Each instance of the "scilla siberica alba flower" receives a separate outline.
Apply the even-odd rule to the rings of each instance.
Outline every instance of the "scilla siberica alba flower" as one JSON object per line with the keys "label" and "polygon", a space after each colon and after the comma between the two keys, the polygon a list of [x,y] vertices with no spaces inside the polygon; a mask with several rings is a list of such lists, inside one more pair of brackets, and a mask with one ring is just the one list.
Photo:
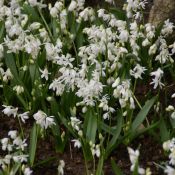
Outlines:
{"label": "scilla siberica alba flower", "polygon": [[134,77],[136,79],[140,78],[141,79],[142,79],[141,75],[145,72],[143,71],[146,71],[145,67],[140,66],[140,64],[137,64],[132,71],[131,69],[130,71],[130,75]]}
{"label": "scilla siberica alba flower", "polygon": [[55,124],[54,119],[53,120],[54,116],[50,116],[48,117],[43,111],[39,110],[38,112],[33,115],[34,119],[35,119],[37,124],[39,124],[42,128],[46,129],[50,126],[54,124]]}
{"label": "scilla siberica alba flower", "polygon": [[[138,162],[139,155],[139,153],[140,155],[139,150],[135,150],[135,152],[132,148],[128,147],[127,149],[128,149],[129,156],[131,163],[132,164],[130,169],[131,169],[132,172],[135,171],[135,168]],[[138,165],[138,170],[137,168],[138,174],[145,174],[145,171],[142,167],[141,169]]]}
{"label": "scilla siberica alba flower", "polygon": [[15,108],[12,106],[1,105],[5,108],[3,111],[4,114],[8,116],[14,115],[12,116],[16,117],[17,115],[18,108]]}
{"label": "scilla siberica alba flower", "polygon": [[154,76],[154,78],[153,78],[151,83],[149,83],[154,85],[153,89],[154,88],[155,89],[159,86],[161,89],[163,85],[164,86],[165,85],[161,82],[161,78],[162,78],[164,73],[163,70],[162,71],[159,67],[156,71],[150,73],[152,74],[149,75]]}
{"label": "scilla siberica alba flower", "polygon": [[45,78],[45,80],[49,80],[48,79],[49,74],[52,74],[48,72],[48,69],[46,68],[44,68],[44,70],[39,69],[40,72],[42,73],[41,78]]}

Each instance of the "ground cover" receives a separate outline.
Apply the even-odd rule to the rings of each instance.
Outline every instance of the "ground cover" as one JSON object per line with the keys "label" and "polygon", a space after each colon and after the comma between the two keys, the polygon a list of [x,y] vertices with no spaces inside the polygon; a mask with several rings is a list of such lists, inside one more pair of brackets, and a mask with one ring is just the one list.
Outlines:
{"label": "ground cover", "polygon": [[119,9],[115,1],[107,0],[94,7],[89,6],[84,0],[56,1],[51,4],[43,1],[27,0],[16,0],[6,1],[0,0],[0,89],[1,97],[0,129],[1,145],[0,174],[5,175],[22,174],[26,175],[35,174],[71,174],[102,175],[143,174],[147,175],[154,174],[166,174],[171,175],[175,174],[175,141],[174,137],[175,115],[174,101],[175,95],[174,91],[175,67],[174,63],[175,43],[171,37],[175,25],[168,19],[159,26],[154,26],[149,23],[145,23],[144,12],[147,2],[139,0],[129,0]]}

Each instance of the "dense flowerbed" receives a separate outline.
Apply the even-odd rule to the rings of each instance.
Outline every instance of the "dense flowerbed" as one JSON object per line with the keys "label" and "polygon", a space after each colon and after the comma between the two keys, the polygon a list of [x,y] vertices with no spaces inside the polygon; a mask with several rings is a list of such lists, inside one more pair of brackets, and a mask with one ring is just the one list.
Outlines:
{"label": "dense flowerbed", "polygon": [[[47,4],[43,1],[31,0],[0,0],[0,86],[2,111],[9,119],[14,118],[20,127],[16,130],[9,130],[5,137],[0,139],[2,152],[0,162],[1,167],[0,174],[5,175],[21,174],[28,175],[33,173],[32,167],[36,167],[36,161],[37,144],[39,140],[49,136],[54,138],[56,152],[66,152],[66,146],[71,143],[82,152],[86,169],[85,175],[104,175],[103,166],[105,161],[119,145],[124,144],[128,151],[131,163],[131,171],[132,175],[141,174],[151,175],[150,167],[142,167],[139,163],[139,147],[135,150],[130,147],[130,143],[140,135],[149,134],[159,139],[163,145],[165,152],[169,153],[169,162],[155,162],[167,175],[175,175],[175,148],[174,129],[175,125],[174,90],[175,68],[174,61],[175,45],[171,37],[175,25],[168,20],[156,27],[149,23],[145,24],[143,16],[146,0],[127,0],[121,11],[113,0],[107,0],[103,2],[103,8],[84,7],[85,0],[59,0],[53,5]],[[58,167],[58,175],[64,175],[65,160],[60,160]],[[113,159],[111,161],[113,169],[116,175],[121,175],[122,172]],[[30,138],[27,137],[26,130],[30,132]],[[92,169],[88,166],[90,162]]]}

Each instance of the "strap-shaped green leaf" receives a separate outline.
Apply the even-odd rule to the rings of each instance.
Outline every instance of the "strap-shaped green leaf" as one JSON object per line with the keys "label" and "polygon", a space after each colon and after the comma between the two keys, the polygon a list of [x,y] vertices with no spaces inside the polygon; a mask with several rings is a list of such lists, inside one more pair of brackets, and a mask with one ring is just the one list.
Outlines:
{"label": "strap-shaped green leaf", "polygon": [[32,130],[31,131],[30,138],[29,153],[29,158],[30,164],[32,167],[34,162],[35,156],[37,145],[37,136],[38,138],[37,134],[38,136],[37,131],[37,126],[38,125],[34,124]]}
{"label": "strap-shaped green leaf", "polygon": [[136,130],[144,120],[146,117],[151,108],[155,102],[157,97],[156,95],[155,97],[154,97],[150,100],[147,101],[144,106],[140,111],[134,120],[131,127],[132,132],[135,132]]}

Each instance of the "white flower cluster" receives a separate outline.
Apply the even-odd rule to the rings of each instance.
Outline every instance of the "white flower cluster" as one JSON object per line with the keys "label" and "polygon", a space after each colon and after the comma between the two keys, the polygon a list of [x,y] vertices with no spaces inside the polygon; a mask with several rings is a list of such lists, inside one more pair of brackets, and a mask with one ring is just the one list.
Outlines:
{"label": "white flower cluster", "polygon": [[133,150],[132,148],[128,147],[128,151],[130,160],[132,165],[131,165],[130,169],[132,172],[136,172],[135,171],[140,175],[150,175],[152,174],[149,168],[146,168],[146,170],[140,167],[139,168],[139,163],[138,161],[140,153],[139,150]]}
{"label": "white flower cluster", "polygon": [[127,105],[128,103],[130,108],[130,109],[134,109],[135,107],[134,100],[132,94],[132,92],[130,88],[130,82],[129,80],[125,80],[120,83],[120,79],[119,78],[113,83],[112,87],[115,88],[113,93],[114,97],[119,99],[119,102],[121,106],[121,108],[125,108]]}
{"label": "white flower cluster", "polygon": [[169,165],[167,165],[164,171],[167,175],[174,175],[175,173],[175,138],[171,138],[173,139],[167,141],[163,143],[163,149],[168,152],[170,153],[169,156]]}
{"label": "white flower cluster", "polygon": [[[174,106],[170,105],[166,108],[166,111],[171,113],[171,118],[174,119],[175,119],[175,110]],[[173,94],[172,94],[171,98],[175,98],[175,93]]]}
{"label": "white flower cluster", "polygon": [[29,115],[29,111],[22,113],[18,113],[18,108],[13,108],[15,107],[11,106],[2,105],[4,108],[2,112],[9,117],[9,116],[13,115],[14,118],[17,117],[24,123],[25,123],[25,121],[29,118],[28,113]]}
{"label": "white flower cluster", "polygon": [[[27,161],[29,156],[26,154],[24,154],[25,149],[27,146],[26,139],[22,140],[20,136],[19,136],[17,131],[16,130],[12,130],[8,132],[8,136],[10,137],[6,137],[0,140],[2,148],[3,151],[7,151],[9,153],[2,158],[0,158],[0,166],[2,167],[3,171],[6,171],[7,169],[7,167],[9,167],[14,163],[21,163],[22,165],[22,170],[24,174],[24,175],[28,175],[32,174],[32,170],[30,170],[30,168],[26,166]],[[12,168],[11,172],[11,174],[13,170]]]}
{"label": "white flower cluster", "polygon": [[33,115],[34,119],[35,119],[37,124],[41,126],[41,128],[46,129],[51,126],[54,125],[55,125],[54,118],[54,116],[47,116],[47,114],[40,110],[38,112]]}

